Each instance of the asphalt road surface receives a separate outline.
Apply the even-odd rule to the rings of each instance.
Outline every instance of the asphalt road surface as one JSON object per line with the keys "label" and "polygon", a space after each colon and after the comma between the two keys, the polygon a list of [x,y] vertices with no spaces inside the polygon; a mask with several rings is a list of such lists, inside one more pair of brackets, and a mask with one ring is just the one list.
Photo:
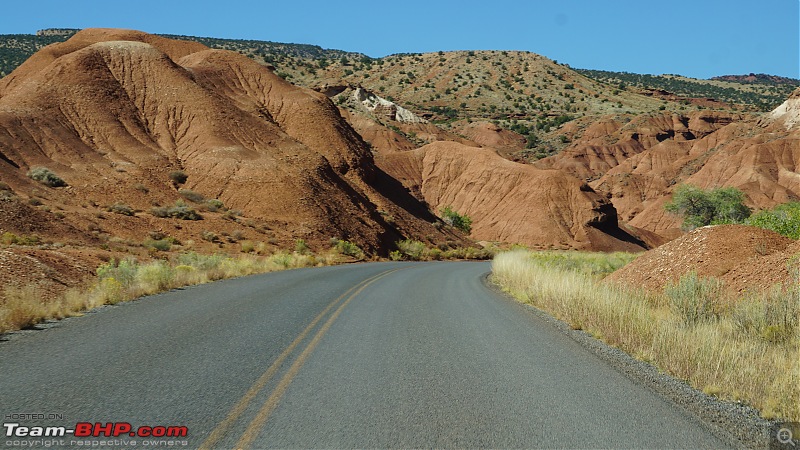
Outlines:
{"label": "asphalt road surface", "polygon": [[[622,375],[560,331],[485,286],[482,279],[491,270],[488,263],[376,263],[296,270],[231,280],[169,292],[63,321],[46,330],[25,332],[0,343],[0,415],[4,423],[2,447],[55,445],[76,448],[92,443],[166,447],[171,439],[174,448],[414,448],[451,447],[532,448],[536,447],[645,448],[718,448],[727,446],[681,409]],[[103,428],[96,437],[34,437],[35,426],[63,426],[70,431],[78,423],[129,423],[133,430],[111,438]],[[160,427],[186,426],[186,437],[139,437],[137,432],[167,433]]]}

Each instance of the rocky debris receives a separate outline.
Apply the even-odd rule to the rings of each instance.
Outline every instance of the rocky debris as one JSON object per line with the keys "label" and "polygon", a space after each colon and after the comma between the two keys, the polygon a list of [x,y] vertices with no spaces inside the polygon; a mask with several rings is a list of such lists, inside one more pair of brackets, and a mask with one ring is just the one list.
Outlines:
{"label": "rocky debris", "polygon": [[736,292],[764,289],[776,284],[792,282],[788,263],[800,248],[796,242],[771,231],[742,225],[722,225],[699,228],[646,253],[609,276],[607,281],[618,282],[660,292],[667,284],[676,282],[688,272],[695,271],[700,277],[716,277],[723,281],[727,287]]}

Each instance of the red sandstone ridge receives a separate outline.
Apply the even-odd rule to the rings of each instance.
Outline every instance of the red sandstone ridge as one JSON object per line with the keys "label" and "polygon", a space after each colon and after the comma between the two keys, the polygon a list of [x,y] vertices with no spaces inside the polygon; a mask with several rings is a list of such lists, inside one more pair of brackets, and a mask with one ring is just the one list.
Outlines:
{"label": "red sandstone ridge", "polygon": [[496,240],[526,244],[534,247],[637,251],[642,249],[642,243],[617,226],[616,212],[611,204],[578,179],[557,170],[543,170],[506,160],[490,149],[470,147],[454,142],[436,142],[412,151],[387,154],[377,158],[379,166],[402,182],[435,210],[450,206],[473,219],[473,238],[484,240]]}
{"label": "red sandstone ridge", "polygon": [[664,206],[676,186],[685,183],[708,189],[732,185],[746,193],[748,205],[755,209],[771,208],[778,204],[800,198],[800,186],[797,175],[800,170],[800,135],[797,130],[787,130],[785,126],[791,122],[791,108],[782,108],[771,114],[776,123],[766,128],[759,126],[755,118],[713,111],[699,111],[685,116],[668,114],[637,117],[626,123],[609,117],[594,123],[575,136],[574,143],[558,155],[535,162],[535,167],[561,170],[587,180],[595,190],[610,199],[625,224],[654,233],[668,239],[679,236],[681,218],[664,212]]}
{"label": "red sandstone ridge", "polygon": [[[174,41],[135,31],[92,29],[79,32],[67,42],[46,47],[0,82],[0,175],[17,195],[41,197],[68,212],[60,219],[87,234],[92,227],[102,227],[105,232],[140,243],[151,229],[169,229],[169,235],[198,242],[201,232],[210,228],[230,232],[231,222],[197,224],[154,217],[147,213],[153,205],[171,205],[180,197],[169,177],[170,171],[183,170],[189,177],[183,188],[219,201],[261,224],[274,242],[287,244],[300,237],[314,246],[327,246],[331,236],[351,240],[371,253],[387,251],[395,241],[404,237],[428,236],[433,240],[464,242],[459,237],[431,226],[435,218],[418,202],[406,194],[385,188],[391,185],[374,166],[369,148],[324,95],[289,84],[271,71],[234,52],[212,50],[193,42]],[[46,188],[25,176],[33,166],[46,166],[68,182],[67,188]],[[131,216],[113,216],[114,220],[98,224],[91,205],[111,205],[120,201],[141,212]]]}

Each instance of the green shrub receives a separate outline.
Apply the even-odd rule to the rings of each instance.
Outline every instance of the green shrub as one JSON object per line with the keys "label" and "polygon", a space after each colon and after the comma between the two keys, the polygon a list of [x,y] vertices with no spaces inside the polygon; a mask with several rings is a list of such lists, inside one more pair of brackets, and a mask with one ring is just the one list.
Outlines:
{"label": "green shrub", "polygon": [[453,210],[451,206],[446,206],[440,211],[442,219],[444,222],[467,234],[471,232],[472,219],[466,215],[462,215]]}
{"label": "green shrub", "polygon": [[119,261],[112,260],[108,263],[99,266],[96,271],[98,279],[101,281],[105,279],[113,279],[120,283],[122,287],[127,289],[132,286],[135,281],[139,267],[139,263],[133,260],[127,259]]}
{"label": "green shrub", "polygon": [[175,275],[175,270],[165,261],[153,261],[139,267],[136,276],[138,282],[143,292],[152,293],[164,291],[170,289]]}
{"label": "green shrub", "polygon": [[355,244],[349,241],[345,240],[341,240],[337,238],[332,238],[331,242],[335,250],[339,253],[343,255],[350,256],[357,259],[363,259],[365,255],[362,249]]}
{"label": "green shrub", "polygon": [[241,247],[241,252],[246,253],[251,253],[255,251],[255,246],[253,242],[251,241],[243,241],[240,243]]}
{"label": "green shrub", "polygon": [[310,253],[310,249],[307,244],[303,239],[297,239],[295,242],[295,252],[299,254],[304,255]]}
{"label": "green shrub", "polygon": [[713,320],[719,317],[722,311],[724,291],[722,282],[715,278],[701,278],[693,271],[683,275],[677,283],[667,285],[664,291],[677,315],[688,325],[693,325],[700,322]]}
{"label": "green shrub", "polygon": [[178,171],[173,171],[169,173],[169,177],[175,186],[179,186],[185,184],[188,178],[187,174],[181,170],[176,170]]}
{"label": "green shrub", "polygon": [[593,252],[567,251],[540,251],[536,252],[530,252],[530,258],[532,262],[544,267],[553,267],[561,270],[579,272],[588,275],[602,277],[615,271],[635,259],[638,255],[630,253],[620,252],[611,253]]}
{"label": "green shrub", "polygon": [[469,247],[455,247],[457,248],[450,249],[444,252],[445,259],[458,259],[481,260],[491,259],[495,255],[493,251],[481,248]]}
{"label": "green shrub", "polygon": [[774,231],[779,234],[794,239],[800,239],[800,202],[790,202],[776,206],[771,210],[767,210],[761,211],[747,218],[744,223],[747,225],[754,226]]}
{"label": "green shrub", "polygon": [[687,230],[709,225],[732,223],[740,223],[750,216],[751,210],[744,203],[744,193],[736,188],[719,188],[708,191],[684,183],[675,189],[671,202],[665,204],[666,211],[682,216],[684,220],[682,227]]}
{"label": "green shrub", "polygon": [[408,239],[410,240],[402,240],[397,242],[396,244],[400,252],[408,257],[409,259],[417,261],[423,259],[427,250],[427,248],[425,244],[419,241]]}
{"label": "green shrub", "polygon": [[206,201],[206,208],[211,212],[215,212],[226,209],[225,208],[223,202],[217,199],[210,199]]}
{"label": "green shrub", "polygon": [[175,218],[185,220],[202,220],[203,218],[198,212],[189,206],[182,200],[177,200],[174,206],[168,207],[155,207],[151,209],[151,214],[157,217],[164,218]]}
{"label": "green shrub", "polygon": [[472,260],[488,260],[494,258],[494,251],[489,249],[483,248],[467,247],[465,253],[465,258]]}
{"label": "green shrub", "polygon": [[118,202],[108,207],[107,211],[114,213],[129,216],[134,216],[135,212],[131,207],[121,202]]}
{"label": "green shrub", "polygon": [[194,203],[202,203],[205,201],[205,197],[203,195],[188,189],[179,189],[178,194],[185,199]]}
{"label": "green shrub", "polygon": [[190,266],[196,269],[206,271],[215,269],[219,267],[225,259],[225,256],[217,254],[211,255],[203,255],[193,252],[188,252],[178,256],[176,260],[179,265]]}
{"label": "green shrub", "polygon": [[171,249],[172,243],[171,239],[161,239],[157,240],[149,239],[144,241],[143,245],[148,248],[150,248],[161,251],[168,251]]}
{"label": "green shrub", "polygon": [[783,343],[790,342],[797,332],[800,319],[800,287],[794,284],[785,288],[777,285],[767,292],[757,296],[753,295],[739,302],[734,309],[732,315],[733,323],[737,331],[765,340],[771,343]]}
{"label": "green shrub", "polygon": [[221,241],[220,240],[219,236],[215,233],[211,231],[205,231],[201,232],[201,238],[206,241],[214,243],[218,243]]}
{"label": "green shrub", "polygon": [[44,167],[34,167],[29,170],[27,174],[28,177],[50,187],[60,187],[67,186],[67,183],[52,171]]}
{"label": "green shrub", "polygon": [[23,235],[19,236],[13,233],[9,232],[4,232],[0,238],[0,242],[4,245],[19,245],[28,246],[37,245],[42,241],[39,237],[35,235]]}
{"label": "green shrub", "polygon": [[399,261],[403,260],[403,253],[398,250],[394,250],[390,252],[389,257],[392,261]]}

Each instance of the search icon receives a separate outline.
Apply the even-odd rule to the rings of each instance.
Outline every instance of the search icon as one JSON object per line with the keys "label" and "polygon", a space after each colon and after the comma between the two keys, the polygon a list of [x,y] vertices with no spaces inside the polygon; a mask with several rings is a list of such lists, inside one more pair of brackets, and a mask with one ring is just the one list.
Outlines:
{"label": "search icon", "polygon": [[791,430],[787,428],[782,428],[778,431],[777,436],[778,442],[782,444],[789,444],[793,447],[797,447],[793,439],[793,435]]}

